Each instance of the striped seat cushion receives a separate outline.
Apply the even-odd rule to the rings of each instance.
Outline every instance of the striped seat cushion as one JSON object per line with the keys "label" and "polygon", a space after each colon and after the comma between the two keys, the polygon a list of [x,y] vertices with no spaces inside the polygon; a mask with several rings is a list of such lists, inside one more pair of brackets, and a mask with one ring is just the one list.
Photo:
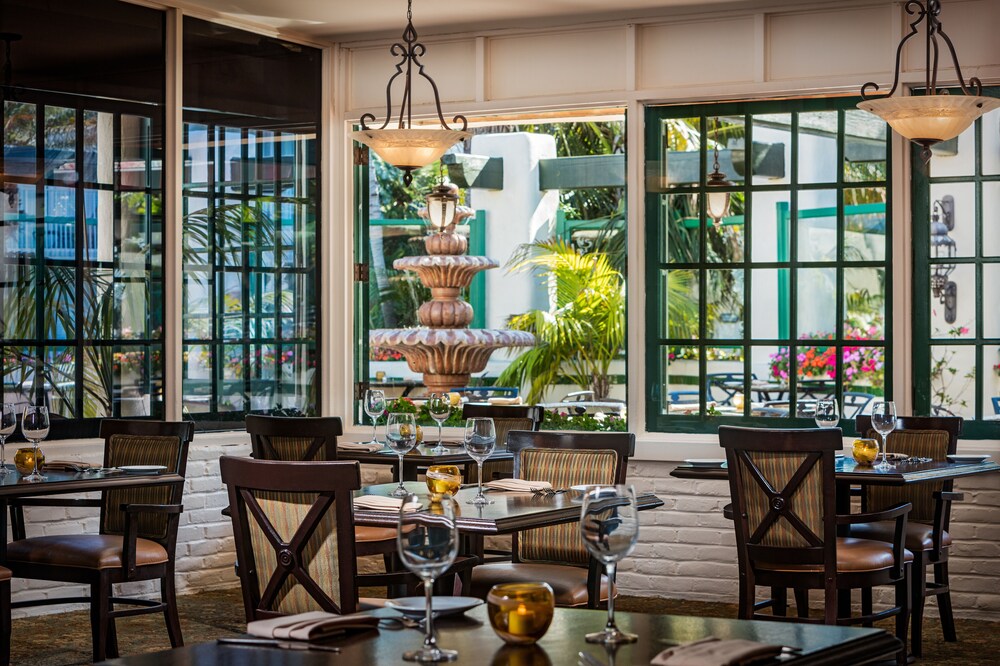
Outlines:
{"label": "striped seat cushion", "polygon": [[[171,474],[179,471],[181,443],[179,437],[123,434],[113,434],[108,441],[106,455],[106,466],[117,467],[127,465],[162,465]],[[167,504],[178,501],[180,493],[173,486],[166,485],[123,489],[111,489],[104,492],[102,499],[102,534],[123,535],[125,526],[125,515],[120,508],[122,504]],[[137,536],[161,542],[167,537],[168,516],[154,513],[139,513],[137,517]]]}
{"label": "striped seat cushion", "polygon": [[[276,460],[291,461],[299,461],[305,459],[306,454],[315,441],[313,437],[301,437],[275,436],[268,438],[270,444],[277,456]],[[316,452],[308,459],[312,460],[323,460],[323,447],[318,447]]]}
{"label": "striped seat cushion", "polygon": [[[822,461],[818,461],[810,470],[789,500],[789,507],[818,538],[823,538],[822,493]],[[805,454],[794,452],[751,452],[747,454],[773,489],[780,490],[784,488],[806,458]],[[748,469],[741,474],[750,534],[754,534],[770,511],[770,499]],[[788,547],[806,547],[810,545],[805,538],[783,515],[770,526],[760,538],[759,543],[765,546]]]}
{"label": "striped seat cushion", "polygon": [[[902,486],[865,486],[867,511],[879,511],[901,503],[909,502],[913,505],[908,517],[909,521],[924,523],[933,523],[936,503],[932,493],[942,490],[943,482],[929,482]],[[910,456],[930,458],[936,461],[946,461],[950,439],[949,432],[941,430],[899,430],[891,433],[887,439],[887,452],[902,453]],[[869,431],[869,437],[878,437],[874,431]]]}

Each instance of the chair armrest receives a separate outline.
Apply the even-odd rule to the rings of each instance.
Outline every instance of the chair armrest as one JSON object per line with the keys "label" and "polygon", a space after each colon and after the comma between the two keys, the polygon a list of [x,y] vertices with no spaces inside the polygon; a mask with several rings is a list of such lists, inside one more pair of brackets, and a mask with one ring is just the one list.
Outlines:
{"label": "chair armrest", "polygon": [[837,515],[837,524],[855,524],[865,522],[873,522],[895,520],[895,527],[891,544],[893,556],[893,564],[890,575],[897,580],[903,576],[904,568],[905,533],[908,514],[912,508],[912,504],[907,502],[894,506],[882,511],[857,514]]}
{"label": "chair armrest", "polygon": [[60,507],[95,507],[99,508],[102,500],[95,498],[11,498],[7,502],[12,506],[37,506]]}
{"label": "chair armrest", "polygon": [[183,510],[183,506],[179,504],[121,504],[120,509],[128,514],[144,513],[171,514],[180,514]]}
{"label": "chair armrest", "polygon": [[[131,580],[136,574],[137,515],[141,513],[154,513],[168,516],[168,524],[167,533],[175,532],[183,506],[179,504],[121,504],[120,508],[125,514],[125,524],[123,534],[122,568],[125,580]],[[172,558],[172,553],[167,554]]]}
{"label": "chair armrest", "polygon": [[946,491],[936,491],[932,493],[933,499],[944,501],[964,501],[964,493],[960,492]]}
{"label": "chair armrest", "polygon": [[930,561],[936,561],[940,559],[942,545],[941,540],[943,532],[947,530],[950,517],[950,511],[951,501],[964,501],[964,493],[951,491],[933,491],[932,496],[935,500],[935,508],[932,533],[932,548],[930,554]]}

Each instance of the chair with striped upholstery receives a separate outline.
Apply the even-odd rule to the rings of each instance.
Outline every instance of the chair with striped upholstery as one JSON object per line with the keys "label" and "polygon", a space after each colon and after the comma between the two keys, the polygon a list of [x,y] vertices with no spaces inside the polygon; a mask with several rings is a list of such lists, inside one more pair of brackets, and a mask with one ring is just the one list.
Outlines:
{"label": "chair with striped upholstery", "polygon": [[[489,417],[493,419],[496,433],[496,449],[507,450],[507,436],[513,430],[539,431],[544,418],[544,408],[533,405],[499,405],[468,403],[463,405],[462,418]],[[485,481],[501,478],[509,478],[513,473],[513,464],[511,460],[493,461],[487,460],[483,465],[483,476]],[[477,467],[469,465],[467,479],[470,483],[476,481],[474,475]]]}
{"label": "chair with striped upholstery", "polygon": [[[866,486],[862,498],[862,511],[878,510],[902,502],[910,502],[913,506],[906,526],[905,545],[914,555],[911,592],[912,616],[911,641],[913,654],[918,658],[922,652],[922,618],[927,596],[936,596],[945,641],[957,641],[950,594],[948,562],[952,538],[948,531],[952,501],[961,501],[964,495],[953,491],[953,481],[914,484],[903,486]],[[942,461],[955,452],[963,424],[962,417],[924,417],[902,416],[897,419],[896,429],[887,437],[887,451]],[[892,524],[877,522],[851,526],[851,534],[861,538],[891,541],[893,534]],[[875,437],[870,416],[858,416],[855,423],[858,431],[868,437]],[[867,594],[862,605],[870,607],[871,597]],[[932,583],[927,582],[928,569],[933,571]]]}
{"label": "chair with striped upholstery", "polygon": [[[590,557],[580,536],[577,522],[522,531],[513,536],[513,561],[480,565],[472,571],[472,595],[484,598],[492,586],[499,583],[539,580],[547,581],[553,588],[557,605],[595,607],[608,598],[609,586],[601,565]],[[594,484],[605,485],[625,483],[628,458],[634,454],[635,438],[633,433],[551,432],[512,431],[508,436],[508,449],[514,453],[514,474],[516,478],[550,482],[555,489],[565,489],[577,484]]]}
{"label": "chair with striped upholstery", "polygon": [[[183,481],[164,485],[104,490],[100,499],[30,498],[8,500],[11,505],[13,541],[7,545],[5,563],[15,577],[90,584],[91,596],[18,602],[11,607],[85,602],[90,604],[94,662],[117,655],[115,619],[121,616],[163,612],[171,645],[177,647],[183,644],[176,603],[174,578],[175,550],[183,489]],[[192,422],[133,421],[104,419],[99,432],[105,441],[104,467],[120,467],[126,465],[161,465],[170,473],[185,475],[188,452],[194,429]],[[100,507],[99,533],[56,535],[26,538],[23,506]],[[113,584],[148,580],[160,580],[160,601],[113,596]],[[118,605],[136,606],[117,610]]]}
{"label": "chair with striped upholstery", "polygon": [[[818,589],[823,591],[823,617],[807,617],[801,608],[797,621],[840,625],[859,624],[894,616],[897,637],[904,643],[897,658],[899,664],[906,663],[906,639],[908,620],[909,564],[913,557],[902,545],[909,503],[872,514],[837,515],[834,469],[834,452],[842,447],[841,429],[777,430],[719,426],[719,440],[727,455],[739,567],[739,618],[744,619],[772,619],[776,615],[757,612],[775,605],[773,600],[756,601],[756,586],[802,590]],[[864,589],[889,584],[896,590],[893,605],[884,611],[853,617],[839,614],[838,595],[849,595],[852,589]],[[896,534],[893,543],[837,536],[837,526],[873,520],[892,520]]]}

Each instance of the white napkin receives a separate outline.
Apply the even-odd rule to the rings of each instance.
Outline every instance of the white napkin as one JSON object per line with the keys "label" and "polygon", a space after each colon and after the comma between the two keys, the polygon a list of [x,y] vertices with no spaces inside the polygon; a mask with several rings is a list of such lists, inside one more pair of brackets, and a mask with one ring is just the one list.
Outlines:
{"label": "white napkin", "polygon": [[781,654],[783,650],[782,646],[765,644],[753,641],[741,639],[720,640],[713,637],[704,639],[668,648],[657,655],[650,661],[651,666],[739,666]]}
{"label": "white napkin", "polygon": [[384,447],[380,444],[374,444],[370,442],[338,442],[338,448],[349,451],[357,451],[376,452],[382,450]]}
{"label": "white napkin", "polygon": [[[362,495],[354,498],[353,503],[354,509],[364,509],[388,511],[399,511],[402,505],[402,499],[394,497],[378,495]],[[407,505],[406,511],[410,511],[417,510],[420,505],[418,504]]]}
{"label": "white napkin", "polygon": [[535,481],[510,478],[500,479],[490,481],[484,484],[484,487],[496,490],[522,492],[532,492],[538,490],[551,489],[551,483],[544,481]]}
{"label": "white napkin", "polygon": [[487,403],[495,405],[520,405],[524,403],[522,397],[518,396],[516,397],[491,397],[487,399]]}
{"label": "white napkin", "polygon": [[247,626],[247,633],[256,637],[282,640],[319,641],[350,630],[360,630],[378,627],[378,618],[367,615],[340,615],[319,611],[313,611],[299,614],[249,622]]}

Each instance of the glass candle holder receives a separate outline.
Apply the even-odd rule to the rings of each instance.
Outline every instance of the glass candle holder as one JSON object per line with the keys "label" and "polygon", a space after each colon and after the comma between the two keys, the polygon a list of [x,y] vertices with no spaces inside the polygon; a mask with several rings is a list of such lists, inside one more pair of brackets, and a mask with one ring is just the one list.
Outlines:
{"label": "glass candle holder", "polygon": [[441,500],[444,496],[452,497],[457,493],[461,486],[462,480],[462,475],[457,465],[433,465],[428,467],[426,474],[426,482],[430,495],[431,500],[436,502]]}
{"label": "glass candle holder", "polygon": [[878,454],[878,443],[876,439],[860,438],[853,441],[852,455],[859,465],[872,465]]}
{"label": "glass candle holder", "polygon": [[546,583],[511,583],[495,585],[489,592],[487,598],[488,615],[492,628],[505,642],[517,645],[532,644],[544,636],[553,618],[554,606],[554,596],[552,588]]}
{"label": "glass candle holder", "polygon": [[[20,474],[25,475],[31,474],[34,470],[34,449],[30,447],[25,448],[20,448],[16,451],[14,459],[15,468]],[[39,448],[38,455],[38,466],[39,470],[44,465],[45,457]]]}

